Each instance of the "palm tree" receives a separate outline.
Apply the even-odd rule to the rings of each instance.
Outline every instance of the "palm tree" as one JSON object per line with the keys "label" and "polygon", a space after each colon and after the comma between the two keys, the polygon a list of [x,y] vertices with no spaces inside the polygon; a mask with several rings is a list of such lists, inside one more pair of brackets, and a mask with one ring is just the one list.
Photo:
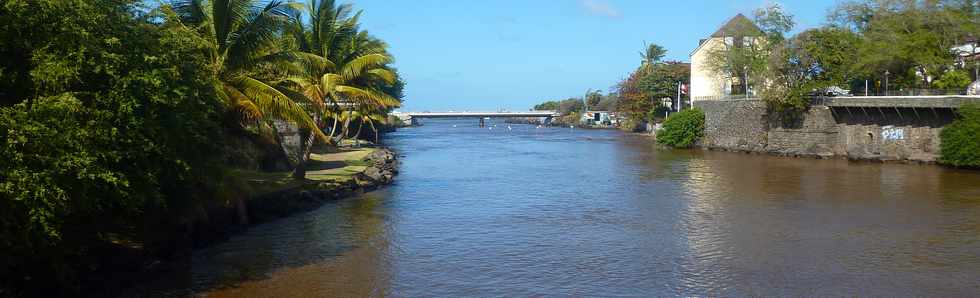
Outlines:
{"label": "palm tree", "polygon": [[[383,84],[393,84],[397,76],[386,65],[392,62],[392,57],[386,52],[387,45],[358,28],[359,12],[352,14],[352,7],[348,5],[337,5],[331,0],[322,1],[310,0],[305,7],[310,16],[308,24],[303,24],[301,13],[295,12],[292,17],[294,21],[286,31],[293,39],[297,47],[296,65],[284,82],[303,94],[309,103],[308,110],[324,119],[333,118],[333,124],[329,135],[331,142],[338,142],[348,135],[351,120],[356,109],[371,109],[382,110],[399,106],[399,101],[381,90],[379,86]],[[305,142],[305,153],[294,173],[294,177],[302,175],[312,142]],[[338,122],[344,120],[341,131],[335,140],[334,135],[338,133]],[[345,109],[348,115],[343,115]]]}
{"label": "palm tree", "polygon": [[259,123],[263,120],[278,119],[294,123],[299,127],[312,133],[311,135],[323,141],[328,139],[317,126],[313,118],[302,106],[307,98],[289,92],[269,80],[263,79],[263,74],[271,70],[287,68],[296,57],[280,45],[281,32],[292,22],[292,17],[300,7],[294,3],[275,0],[266,2],[263,6],[258,0],[175,0],[172,5],[181,24],[191,27],[209,47],[215,78],[214,85],[219,95],[242,124]]}
{"label": "palm tree", "polygon": [[[290,32],[295,39],[300,51],[308,54],[300,71],[292,80],[303,88],[304,93],[321,108],[332,109],[336,113],[345,108],[349,114],[354,110],[354,106],[362,104],[385,107],[398,107],[398,100],[383,92],[377,85],[384,84],[392,84],[396,78],[394,72],[386,66],[392,60],[385,43],[358,29],[360,12],[353,13],[351,4],[336,5],[334,0],[310,0],[305,7],[310,17],[310,23],[305,26],[295,21]],[[335,121],[330,132],[332,137],[336,134],[339,117],[332,117]],[[345,122],[342,129],[346,131],[349,123]],[[346,135],[341,132],[340,139]],[[294,17],[299,21],[299,14]]]}
{"label": "palm tree", "polygon": [[662,46],[655,44],[644,45],[644,51],[639,52],[642,59],[641,65],[652,65],[657,62],[658,62],[665,56],[667,51]]}

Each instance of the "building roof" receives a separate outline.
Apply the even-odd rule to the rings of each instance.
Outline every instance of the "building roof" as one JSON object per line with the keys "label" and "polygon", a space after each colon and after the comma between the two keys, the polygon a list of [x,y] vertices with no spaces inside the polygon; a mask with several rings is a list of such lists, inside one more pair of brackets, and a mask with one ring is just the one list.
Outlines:
{"label": "building roof", "polygon": [[741,13],[739,13],[730,19],[715,32],[711,35],[709,39],[700,39],[697,47],[691,52],[690,56],[692,56],[700,50],[710,39],[717,38],[722,38],[730,36],[759,36],[763,35],[762,30],[753,22]]}
{"label": "building roof", "polygon": [[741,13],[739,13],[728,21],[710,36],[712,37],[744,36],[758,36],[763,35],[762,30],[753,22]]}

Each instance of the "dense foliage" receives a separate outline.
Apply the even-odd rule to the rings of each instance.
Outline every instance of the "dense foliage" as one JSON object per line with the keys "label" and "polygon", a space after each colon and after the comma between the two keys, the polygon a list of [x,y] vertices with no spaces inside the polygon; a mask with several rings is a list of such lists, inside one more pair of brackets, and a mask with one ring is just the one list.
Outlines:
{"label": "dense foliage", "polygon": [[656,134],[656,139],[658,143],[677,148],[685,148],[693,146],[695,143],[703,134],[705,122],[705,116],[704,112],[696,108],[685,110],[672,114],[664,121],[663,126]]}
{"label": "dense foliage", "polygon": [[[392,60],[383,42],[358,29],[357,15],[349,5],[335,5],[333,1],[309,1],[307,12],[332,19],[316,24],[302,13],[302,6],[293,2],[180,0],[157,7],[138,0],[19,0],[0,3],[0,111],[0,271],[0,296],[77,296],[84,277],[106,265],[99,259],[116,250],[140,250],[139,254],[166,257],[188,246],[173,240],[195,211],[214,196],[223,180],[226,139],[258,131],[271,131],[273,120],[293,123],[320,141],[331,142],[326,137],[342,131],[338,138],[350,137],[347,129],[386,121],[385,112],[398,105],[404,83],[389,64]],[[327,120],[335,120],[328,134],[323,132]],[[348,113],[340,114],[342,104]]]}
{"label": "dense foliage", "polygon": [[956,120],[943,128],[940,135],[941,139],[941,151],[940,162],[946,164],[959,167],[972,167],[976,168],[980,167],[980,137],[977,136],[977,132],[980,131],[980,105],[972,104],[965,104],[957,110],[958,116]]}
{"label": "dense foliage", "polygon": [[204,46],[179,29],[153,24],[151,16],[137,16],[137,1],[115,0],[35,0],[7,2],[1,8],[0,40],[4,40],[3,51],[14,53],[1,61],[3,90],[13,90],[3,95],[4,106],[0,110],[0,249],[4,253],[0,270],[0,288],[62,290],[64,295],[78,289],[77,276],[82,270],[97,269],[98,263],[89,263],[89,253],[107,243],[123,238],[152,246],[157,230],[151,228],[173,224],[168,220],[208,188],[204,183],[219,175],[211,163],[217,157],[221,129],[218,122],[223,109],[209,84],[208,61],[202,53]]}

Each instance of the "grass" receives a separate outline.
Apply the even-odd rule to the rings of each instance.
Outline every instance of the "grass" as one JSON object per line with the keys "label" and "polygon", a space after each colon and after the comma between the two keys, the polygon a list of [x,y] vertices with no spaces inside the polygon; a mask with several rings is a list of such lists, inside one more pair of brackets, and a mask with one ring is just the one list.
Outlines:
{"label": "grass", "polygon": [[350,149],[334,149],[332,153],[325,150],[319,150],[311,154],[307,167],[306,180],[292,179],[290,171],[276,172],[266,172],[251,170],[233,169],[228,172],[231,178],[237,181],[234,185],[236,192],[243,193],[253,196],[289,189],[325,183],[346,183],[353,179],[356,175],[365,171],[371,163],[362,160],[367,156],[377,150],[373,148],[354,148]]}

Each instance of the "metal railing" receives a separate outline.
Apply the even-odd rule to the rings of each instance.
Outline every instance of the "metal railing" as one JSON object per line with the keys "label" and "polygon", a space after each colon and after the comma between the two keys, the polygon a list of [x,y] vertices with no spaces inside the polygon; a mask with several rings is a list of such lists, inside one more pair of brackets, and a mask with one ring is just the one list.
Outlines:
{"label": "metal railing", "polygon": [[695,96],[691,97],[691,101],[712,100],[756,100],[760,98],[754,95],[740,94],[730,95],[706,96]]}
{"label": "metal railing", "polygon": [[[812,97],[843,97],[860,96],[883,97],[928,96],[958,96],[966,95],[966,89],[902,89],[898,90],[893,90],[877,92],[868,92],[868,93],[852,91],[851,94],[830,96],[822,95],[812,95]],[[754,95],[737,94],[734,95],[700,96],[695,96],[690,99],[694,101],[707,100],[758,100],[760,96]]]}

